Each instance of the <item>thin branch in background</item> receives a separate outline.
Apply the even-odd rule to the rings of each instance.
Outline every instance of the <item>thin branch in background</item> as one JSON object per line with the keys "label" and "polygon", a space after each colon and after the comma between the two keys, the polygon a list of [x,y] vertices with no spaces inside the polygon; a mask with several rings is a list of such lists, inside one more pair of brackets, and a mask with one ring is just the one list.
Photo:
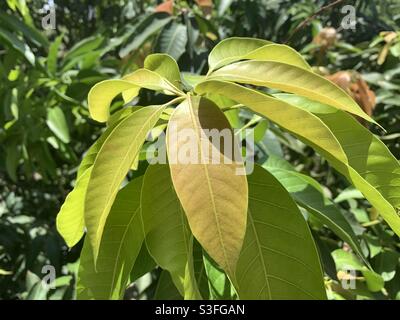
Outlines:
{"label": "thin branch in background", "polygon": [[292,38],[296,33],[308,25],[315,17],[319,15],[323,12],[335,6],[344,1],[345,0],[337,0],[327,5],[322,7],[312,15],[307,18],[292,31],[289,36],[285,42],[286,45]]}

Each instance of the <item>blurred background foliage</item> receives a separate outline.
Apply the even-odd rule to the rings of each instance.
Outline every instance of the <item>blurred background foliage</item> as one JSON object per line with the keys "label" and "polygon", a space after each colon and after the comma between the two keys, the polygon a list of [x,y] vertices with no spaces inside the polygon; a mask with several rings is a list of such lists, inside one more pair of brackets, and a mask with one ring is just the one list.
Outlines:
{"label": "blurred background foliage", "polygon": [[[336,82],[385,128],[387,133],[371,127],[399,160],[400,154],[400,3],[396,0],[364,0],[342,1],[308,0],[213,0],[180,1],[100,0],[53,1],[37,0],[7,0],[0,3],[0,290],[0,299],[73,299],[77,265],[81,244],[69,251],[55,229],[55,217],[66,195],[73,187],[77,167],[83,154],[104,128],[89,118],[86,97],[91,86],[101,80],[121,76],[142,66],[146,55],[153,52],[165,52],[174,57],[190,82],[189,73],[205,74],[207,69],[207,54],[220,39],[233,36],[257,37],[291,45],[304,55],[316,71]],[[400,299],[400,241],[367,203],[359,192],[348,187],[348,183],[311,149],[266,121],[242,113],[229,116],[233,126],[251,128],[255,131],[257,160],[267,166],[280,166],[311,174],[323,187],[326,197],[349,222],[360,243],[365,262],[356,257],[348,245],[322,223],[309,216],[309,222],[319,248],[326,274],[326,285],[330,299]],[[132,282],[142,276],[128,287],[125,298],[179,298],[179,294],[173,290],[168,274],[157,269],[143,276],[146,270],[154,269],[154,262],[143,249],[142,260],[147,262],[141,273],[132,275]],[[357,283],[356,289],[343,289],[340,283],[350,276],[343,271],[345,265],[352,265],[358,272],[354,279]],[[54,266],[57,277],[54,288],[41,287],[40,279],[48,272],[46,265]],[[356,19],[355,29],[343,28],[342,21],[349,12],[342,12],[344,5],[353,5]],[[55,8],[56,29],[43,30],[42,19],[51,12]],[[136,103],[158,103],[160,98],[144,90]],[[120,109],[123,103],[116,101],[112,106],[112,112]],[[372,266],[373,272],[364,271],[367,264]]]}

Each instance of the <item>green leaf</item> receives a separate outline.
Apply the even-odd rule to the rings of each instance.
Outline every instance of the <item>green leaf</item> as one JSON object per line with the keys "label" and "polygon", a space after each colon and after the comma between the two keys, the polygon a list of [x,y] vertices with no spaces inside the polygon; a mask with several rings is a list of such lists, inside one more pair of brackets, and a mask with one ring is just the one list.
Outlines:
{"label": "green leaf", "polygon": [[179,292],[175,286],[173,280],[172,282],[171,276],[169,272],[165,270],[163,270],[160,275],[155,292],[154,296],[154,300],[182,300],[182,296]]}
{"label": "green leaf", "polygon": [[213,49],[210,53],[208,59],[209,68],[210,72],[213,70],[235,61],[241,60],[243,56],[247,55],[257,49],[269,44],[272,44],[272,42],[266,40],[250,38],[236,37],[232,37],[223,40],[218,43]]}
{"label": "green leaf", "polygon": [[190,240],[189,247],[188,258],[185,269],[184,286],[184,299],[187,300],[202,300],[202,297],[199,290],[195,273],[194,266],[194,255],[193,248],[194,242],[193,235],[190,235]]}
{"label": "green leaf", "polygon": [[120,190],[111,209],[106,222],[100,245],[96,268],[94,263],[92,250],[89,242],[86,238],[81,258],[78,275],[77,294],[78,299],[121,299],[128,281],[131,270],[140,251],[144,237],[140,219],[140,194],[142,183],[142,176],[128,183],[124,188]]}
{"label": "green leaf", "polygon": [[342,147],[348,160],[348,165],[344,166],[333,159],[331,164],[340,172],[359,190],[360,190],[369,201],[378,211],[396,233],[400,236],[400,216],[398,212],[400,205],[400,185],[398,182],[400,178],[400,165],[398,161],[390,152],[383,142],[381,141],[355,119],[344,112],[322,104],[303,98],[290,95],[279,95],[279,98],[295,105],[318,116],[331,131]]}
{"label": "green leaf", "polygon": [[211,259],[211,258],[204,254],[203,258],[206,272],[208,280],[210,299],[215,300],[228,300],[232,299],[231,291],[232,291],[230,279],[227,276]]}
{"label": "green leaf", "polygon": [[185,51],[186,49],[187,39],[188,41],[186,26],[174,22],[162,30],[161,34],[159,35],[158,42],[156,47],[157,51],[168,54],[176,60],[178,60]]}
{"label": "green leaf", "polygon": [[210,296],[208,278],[206,273],[205,266],[203,259],[203,255],[204,253],[203,249],[198,242],[198,241],[195,240],[193,246],[193,260],[195,276],[198,285],[198,289],[202,298],[206,300],[209,300]]}
{"label": "green leaf", "polygon": [[123,120],[118,124],[107,138],[101,147],[94,163],[85,200],[85,223],[93,250],[95,263],[96,262],[104,226],[110,209],[120,186],[131,166],[135,158],[137,157],[149,131],[155,125],[165,106],[150,106],[138,110]]}
{"label": "green leaf", "polygon": [[146,171],[143,182],[141,203],[142,207],[142,218],[147,247],[150,254],[162,269],[169,271],[175,284],[183,296],[184,288],[185,270],[189,257],[191,251],[190,246],[190,233],[185,215],[178,199],[172,185],[171,178],[168,165],[150,165]]}
{"label": "green leaf", "polygon": [[52,42],[49,48],[49,52],[47,62],[47,66],[50,73],[55,74],[57,70],[57,60],[58,52],[64,36],[64,34],[61,34]]}
{"label": "green leaf", "polygon": [[21,156],[20,151],[16,142],[14,142],[7,145],[6,144],[5,151],[6,155],[5,164],[6,170],[10,178],[15,182],[18,180],[18,169],[20,158]]}
{"label": "green leaf", "polygon": [[[212,258],[229,274],[233,274],[245,233],[247,206],[247,186],[242,159],[237,159],[238,151],[235,143],[224,149],[214,144],[221,144],[221,137],[216,140],[210,141],[210,135],[205,132],[228,133],[232,141],[233,134],[229,124],[222,112],[214,103],[204,98],[188,96],[190,97],[179,105],[171,116],[167,130],[167,151],[173,184],[187,217],[191,229],[195,237]],[[186,152],[189,146],[190,155]],[[186,141],[189,133],[189,143]]]}
{"label": "green leaf", "polygon": [[224,81],[209,80],[199,84],[196,88],[196,92],[202,94],[210,92],[224,96],[244,105],[258,114],[274,122],[286,130],[295,135],[304,142],[320,151],[322,149],[326,153],[334,154],[337,159],[343,162],[347,162],[346,156],[340,145],[326,125],[316,116],[294,105],[285,102],[266,94],[252,89],[246,88],[240,85]]}
{"label": "green leaf", "polygon": [[6,45],[9,45],[27,59],[27,61],[32,65],[36,64],[35,63],[35,56],[30,48],[27,44],[23,42],[15,35],[4,29],[0,27],[0,39],[2,39]]}
{"label": "green leaf", "polygon": [[152,54],[147,56],[144,62],[144,68],[156,72],[167,80],[174,86],[180,90],[182,88],[179,68],[175,60],[170,56],[166,54]]}
{"label": "green leaf", "polygon": [[373,261],[374,270],[381,275],[385,282],[390,281],[396,276],[396,269],[399,264],[400,260],[400,253],[390,250],[384,250],[378,255],[376,257]]}
{"label": "green leaf", "polygon": [[12,16],[4,12],[0,12],[0,19],[8,28],[12,30],[19,31],[24,35],[27,40],[33,43],[38,46],[47,47],[49,43],[46,37],[40,32],[32,26],[26,24],[14,16]]}
{"label": "green leaf", "polygon": [[75,59],[76,58],[82,58],[81,56],[95,52],[103,42],[104,41],[104,37],[100,35],[95,35],[97,36],[92,36],[84,39],[77,43],[68,51],[64,57],[64,64],[71,60]]}
{"label": "green leaf", "polygon": [[319,102],[327,104],[341,110],[347,111],[368,121],[375,123],[344,90],[320,75],[296,66],[274,61],[254,61],[248,61],[238,62],[221,68],[213,73],[209,78],[214,78],[267,87],[301,95]]}
{"label": "green leaf", "polygon": [[255,166],[254,171],[248,178],[249,188],[249,208],[246,235],[236,270],[235,277],[236,288],[240,299],[326,299],[322,272],[316,247],[307,224],[301,213],[290,196],[280,183],[269,173],[259,166]]}
{"label": "green leaf", "polygon": [[340,202],[349,200],[354,199],[363,199],[364,197],[360,191],[356,189],[352,188],[348,188],[344,190],[334,199],[335,204],[336,203],[340,203]]}
{"label": "green leaf", "polygon": [[68,195],[57,216],[56,222],[57,230],[61,235],[66,243],[70,248],[76,245],[84,235],[84,230],[85,226],[84,219],[84,205],[86,192],[92,169],[88,167],[77,180],[74,188]]}
{"label": "green leaf", "polygon": [[358,255],[365,261],[367,265],[369,264],[363,254],[358,240],[351,226],[342,213],[335,205],[332,201],[328,199],[323,195],[322,188],[318,183],[310,177],[306,176],[294,171],[289,171],[268,166],[267,170],[273,174],[299,204],[316,217],[319,221],[327,226],[340,237],[343,241],[347,242]]}
{"label": "green leaf", "polygon": [[384,285],[384,281],[381,276],[364,266],[362,264],[356,257],[349,252],[345,251],[341,249],[334,250],[332,253],[336,266],[337,270],[346,271],[354,270],[355,271],[360,271],[364,277],[367,284],[368,289],[373,292],[380,291]]}
{"label": "green leaf", "polygon": [[48,109],[47,114],[47,118],[46,122],[51,131],[63,142],[65,143],[69,143],[70,141],[70,135],[68,126],[64,113],[60,107],[57,106],[52,108]]}
{"label": "green leaf", "polygon": [[144,275],[156,268],[157,264],[156,263],[149,253],[146,245],[144,241],[141,248],[130,274],[130,282],[134,282],[135,281]]}
{"label": "green leaf", "polygon": [[344,112],[323,104],[293,95],[283,94],[277,94],[272,97],[266,94],[231,83],[220,81],[206,81],[196,86],[196,91],[200,93],[212,92],[235,100],[261,115],[266,117],[288,131],[294,134],[302,141],[312,147],[329,161],[332,166],[342,174],[358,189],[362,192],[372,205],[376,207],[380,213],[396,233],[400,235],[400,217],[395,210],[400,206],[399,187],[396,182],[400,170],[398,162],[379,139],[375,137],[352,117]]}
{"label": "green leaf", "polygon": [[120,57],[125,57],[131,52],[141,47],[144,42],[150,37],[156,33],[160,30],[171,21],[172,17],[168,15],[162,15],[157,13],[151,15],[147,17],[137,26],[133,35],[127,39],[125,46],[120,49],[119,54]]}
{"label": "green leaf", "polygon": [[124,119],[140,108],[142,108],[138,106],[131,108],[125,108],[117,112],[111,116],[108,122],[108,126],[107,128],[96,141],[89,149],[85,155],[78,169],[77,178],[78,178],[89,168],[94,164],[95,160],[100,149],[104,142],[112,132],[117,125]]}

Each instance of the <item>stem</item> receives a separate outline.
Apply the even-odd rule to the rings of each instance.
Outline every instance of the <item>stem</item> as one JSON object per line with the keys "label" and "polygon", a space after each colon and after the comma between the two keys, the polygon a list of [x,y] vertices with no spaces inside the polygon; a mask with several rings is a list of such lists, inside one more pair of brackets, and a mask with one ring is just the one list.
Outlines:
{"label": "stem", "polygon": [[295,34],[310,23],[313,19],[324,11],[329,9],[334,6],[344,1],[342,0],[337,0],[327,5],[322,7],[313,14],[310,16],[294,29],[289,36],[285,42],[286,45],[290,40],[291,40],[294,35]]}

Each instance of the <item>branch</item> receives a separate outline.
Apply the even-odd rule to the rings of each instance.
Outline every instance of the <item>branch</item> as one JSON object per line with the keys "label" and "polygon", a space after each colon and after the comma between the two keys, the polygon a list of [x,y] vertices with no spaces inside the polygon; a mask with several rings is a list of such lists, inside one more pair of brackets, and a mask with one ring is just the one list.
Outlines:
{"label": "branch", "polygon": [[295,34],[310,23],[315,17],[319,15],[324,11],[325,11],[338,4],[344,1],[345,0],[337,0],[327,5],[322,7],[312,15],[310,16],[295,28],[291,33],[285,43],[286,44],[291,40],[294,35]]}

